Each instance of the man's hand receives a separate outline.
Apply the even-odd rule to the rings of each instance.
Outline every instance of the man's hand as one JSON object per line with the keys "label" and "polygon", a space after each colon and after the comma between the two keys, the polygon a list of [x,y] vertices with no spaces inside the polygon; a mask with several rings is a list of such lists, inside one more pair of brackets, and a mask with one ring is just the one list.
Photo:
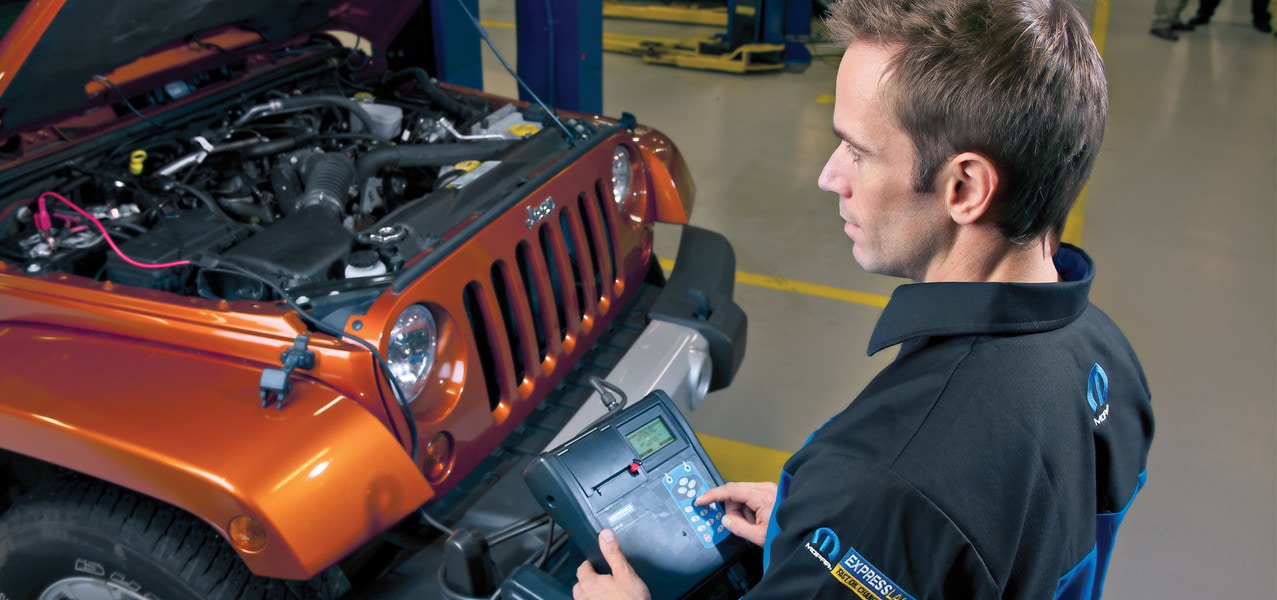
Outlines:
{"label": "man's hand", "polygon": [[725,515],[722,521],[723,526],[734,534],[760,546],[765,544],[767,530],[777,493],[777,485],[771,482],[732,482],[709,490],[695,500],[695,504],[701,506],[716,502],[723,502]]}
{"label": "man's hand", "polygon": [[603,600],[651,600],[648,588],[635,572],[624,556],[614,533],[609,529],[604,529],[599,535],[598,541],[600,550],[612,573],[611,575],[598,574],[588,561],[584,561],[577,570],[578,583],[572,588],[574,600],[598,599]]}

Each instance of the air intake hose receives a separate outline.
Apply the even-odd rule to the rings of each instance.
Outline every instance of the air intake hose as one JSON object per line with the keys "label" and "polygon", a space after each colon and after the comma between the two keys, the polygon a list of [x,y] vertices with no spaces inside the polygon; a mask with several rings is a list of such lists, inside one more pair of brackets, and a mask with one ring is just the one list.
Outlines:
{"label": "air intake hose", "polygon": [[342,154],[332,153],[313,155],[304,162],[305,172],[305,190],[299,199],[297,205],[299,211],[319,208],[331,213],[338,221],[344,217],[350,188],[355,176],[355,167],[352,159]]}

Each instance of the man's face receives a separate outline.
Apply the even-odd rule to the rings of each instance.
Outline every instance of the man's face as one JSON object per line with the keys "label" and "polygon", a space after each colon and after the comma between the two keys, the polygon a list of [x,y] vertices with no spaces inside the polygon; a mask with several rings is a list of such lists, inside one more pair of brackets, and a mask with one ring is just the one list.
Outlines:
{"label": "man's face", "polygon": [[839,195],[839,214],[845,222],[844,231],[854,241],[853,256],[865,271],[925,281],[927,273],[951,234],[945,226],[950,222],[939,194],[915,192],[913,184],[914,153],[911,141],[886,113],[880,94],[884,71],[892,51],[890,47],[855,41],[845,52],[837,76],[833,128],[841,141],[828,160],[819,178],[819,188]]}

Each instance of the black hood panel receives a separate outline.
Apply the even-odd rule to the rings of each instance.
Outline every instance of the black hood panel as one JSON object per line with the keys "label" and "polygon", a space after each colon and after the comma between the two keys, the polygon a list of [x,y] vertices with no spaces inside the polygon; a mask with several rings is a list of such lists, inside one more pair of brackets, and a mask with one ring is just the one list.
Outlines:
{"label": "black hood panel", "polygon": [[[0,101],[4,130],[11,130],[46,117],[73,111],[87,100],[85,86],[95,75],[104,75],[135,60],[154,49],[218,27],[238,26],[260,33],[267,43],[302,33],[319,31],[332,23],[336,8],[345,4],[340,0],[192,0],[180,2],[169,0],[130,0],[123,2],[96,0],[67,0],[6,86]],[[9,31],[9,38],[19,32]],[[15,27],[24,26],[20,19]]]}

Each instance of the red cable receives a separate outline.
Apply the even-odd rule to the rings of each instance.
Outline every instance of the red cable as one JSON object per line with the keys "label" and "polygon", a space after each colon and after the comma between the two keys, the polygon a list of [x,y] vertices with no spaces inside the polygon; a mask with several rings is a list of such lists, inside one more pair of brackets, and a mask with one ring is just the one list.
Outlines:
{"label": "red cable", "polygon": [[38,201],[37,226],[41,222],[40,215],[44,215],[43,219],[45,223],[50,223],[49,216],[45,203],[48,196],[60,201],[96,225],[111,248],[119,257],[127,263],[136,267],[153,269],[167,268],[190,265],[190,260],[184,260],[153,264],[149,264],[138,262],[130,258],[121,251],[111,237],[102,223],[94,217],[66,198],[55,192],[50,191],[40,194]]}

